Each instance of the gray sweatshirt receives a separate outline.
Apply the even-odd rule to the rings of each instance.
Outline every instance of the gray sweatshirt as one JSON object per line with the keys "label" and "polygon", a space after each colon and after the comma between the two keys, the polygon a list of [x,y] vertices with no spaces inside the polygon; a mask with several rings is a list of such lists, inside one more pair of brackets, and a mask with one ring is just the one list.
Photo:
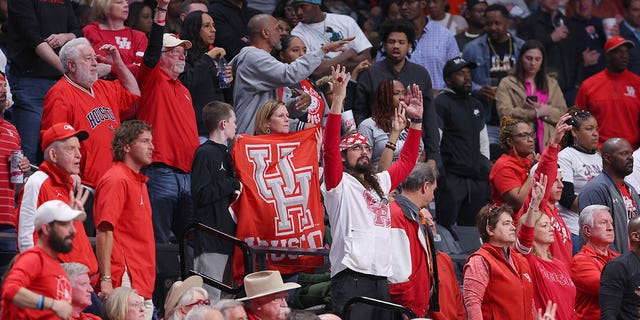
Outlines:
{"label": "gray sweatshirt", "polygon": [[[237,133],[253,134],[256,114],[261,105],[270,99],[277,99],[277,88],[295,85],[309,76],[320,64],[324,55],[322,50],[308,53],[289,64],[280,62],[266,51],[252,46],[243,47],[231,62],[234,73],[234,86],[233,91],[234,109],[237,119]],[[292,119],[290,123],[290,128],[298,127],[298,120]]]}

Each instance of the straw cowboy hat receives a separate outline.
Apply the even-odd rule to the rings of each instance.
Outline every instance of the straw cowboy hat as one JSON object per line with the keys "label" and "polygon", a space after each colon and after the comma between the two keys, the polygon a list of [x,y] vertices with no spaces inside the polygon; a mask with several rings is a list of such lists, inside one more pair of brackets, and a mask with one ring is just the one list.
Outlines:
{"label": "straw cowboy hat", "polygon": [[245,301],[265,296],[276,293],[298,288],[302,287],[299,284],[290,282],[284,284],[279,271],[274,270],[272,271],[261,271],[249,274],[250,275],[245,276],[244,281],[245,291],[247,295],[245,298],[237,299],[237,301]]}
{"label": "straw cowboy hat", "polygon": [[200,276],[195,275],[189,277],[184,281],[178,281],[174,282],[169,290],[164,306],[165,314],[169,314],[176,306],[179,300],[186,291],[191,288],[196,287],[202,287],[203,281]]}

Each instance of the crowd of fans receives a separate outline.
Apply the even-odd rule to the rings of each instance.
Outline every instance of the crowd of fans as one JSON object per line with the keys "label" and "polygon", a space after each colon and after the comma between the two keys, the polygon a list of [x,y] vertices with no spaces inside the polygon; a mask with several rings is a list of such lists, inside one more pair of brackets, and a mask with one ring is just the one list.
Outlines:
{"label": "crowd of fans", "polygon": [[[352,298],[363,296],[404,305],[423,319],[639,319],[640,311],[640,97],[640,0],[279,0],[92,0],[0,0],[0,199],[0,230],[16,237],[0,244],[4,250],[18,250],[13,262],[4,261],[0,319],[62,318],[67,319],[335,319]],[[194,220],[234,236],[239,222],[230,207],[250,189],[239,175],[249,169],[232,156],[234,143],[249,135],[301,144],[290,137],[302,130],[315,131],[313,152],[269,151],[262,161],[289,163],[267,173],[286,182],[262,182],[273,198],[309,189],[303,182],[314,176],[326,221],[325,245],[330,248],[326,313],[319,316],[288,308],[299,275],[270,270],[241,276],[246,296],[235,301],[195,276],[173,283],[164,301],[156,301],[157,247],[176,244]],[[197,234],[191,240],[196,271],[227,283],[233,282],[234,253],[232,244]],[[455,227],[476,227],[483,244],[462,265],[453,262],[451,244],[460,237]],[[351,307],[351,319],[394,319],[391,313],[365,304]],[[273,220],[286,227],[294,212],[282,198],[275,201],[285,207]],[[293,157],[311,158],[313,174],[292,170]]]}

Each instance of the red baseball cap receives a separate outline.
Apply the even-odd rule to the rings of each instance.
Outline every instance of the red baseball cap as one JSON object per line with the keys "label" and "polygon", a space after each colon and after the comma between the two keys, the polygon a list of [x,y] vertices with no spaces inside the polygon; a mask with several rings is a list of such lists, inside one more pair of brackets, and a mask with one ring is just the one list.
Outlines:
{"label": "red baseball cap", "polygon": [[620,36],[615,36],[606,41],[604,48],[605,53],[607,53],[617,48],[622,45],[626,45],[630,48],[634,48],[634,43],[631,41],[624,38]]}
{"label": "red baseball cap", "polygon": [[67,123],[57,123],[47,129],[41,131],[42,148],[45,149],[53,143],[53,142],[66,139],[75,136],[81,141],[87,139],[89,135],[86,131],[83,130],[77,131],[74,127]]}

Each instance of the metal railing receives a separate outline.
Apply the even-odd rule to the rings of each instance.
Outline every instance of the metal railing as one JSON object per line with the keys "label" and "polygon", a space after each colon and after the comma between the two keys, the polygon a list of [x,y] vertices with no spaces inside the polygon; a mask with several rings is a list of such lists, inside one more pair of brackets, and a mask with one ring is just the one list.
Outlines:
{"label": "metal railing", "polygon": [[388,310],[394,313],[400,313],[408,317],[408,319],[412,319],[417,318],[416,314],[409,308],[401,305],[389,302],[367,297],[354,297],[349,300],[345,305],[342,312],[342,320],[350,320],[351,308],[356,304],[364,304]]}

